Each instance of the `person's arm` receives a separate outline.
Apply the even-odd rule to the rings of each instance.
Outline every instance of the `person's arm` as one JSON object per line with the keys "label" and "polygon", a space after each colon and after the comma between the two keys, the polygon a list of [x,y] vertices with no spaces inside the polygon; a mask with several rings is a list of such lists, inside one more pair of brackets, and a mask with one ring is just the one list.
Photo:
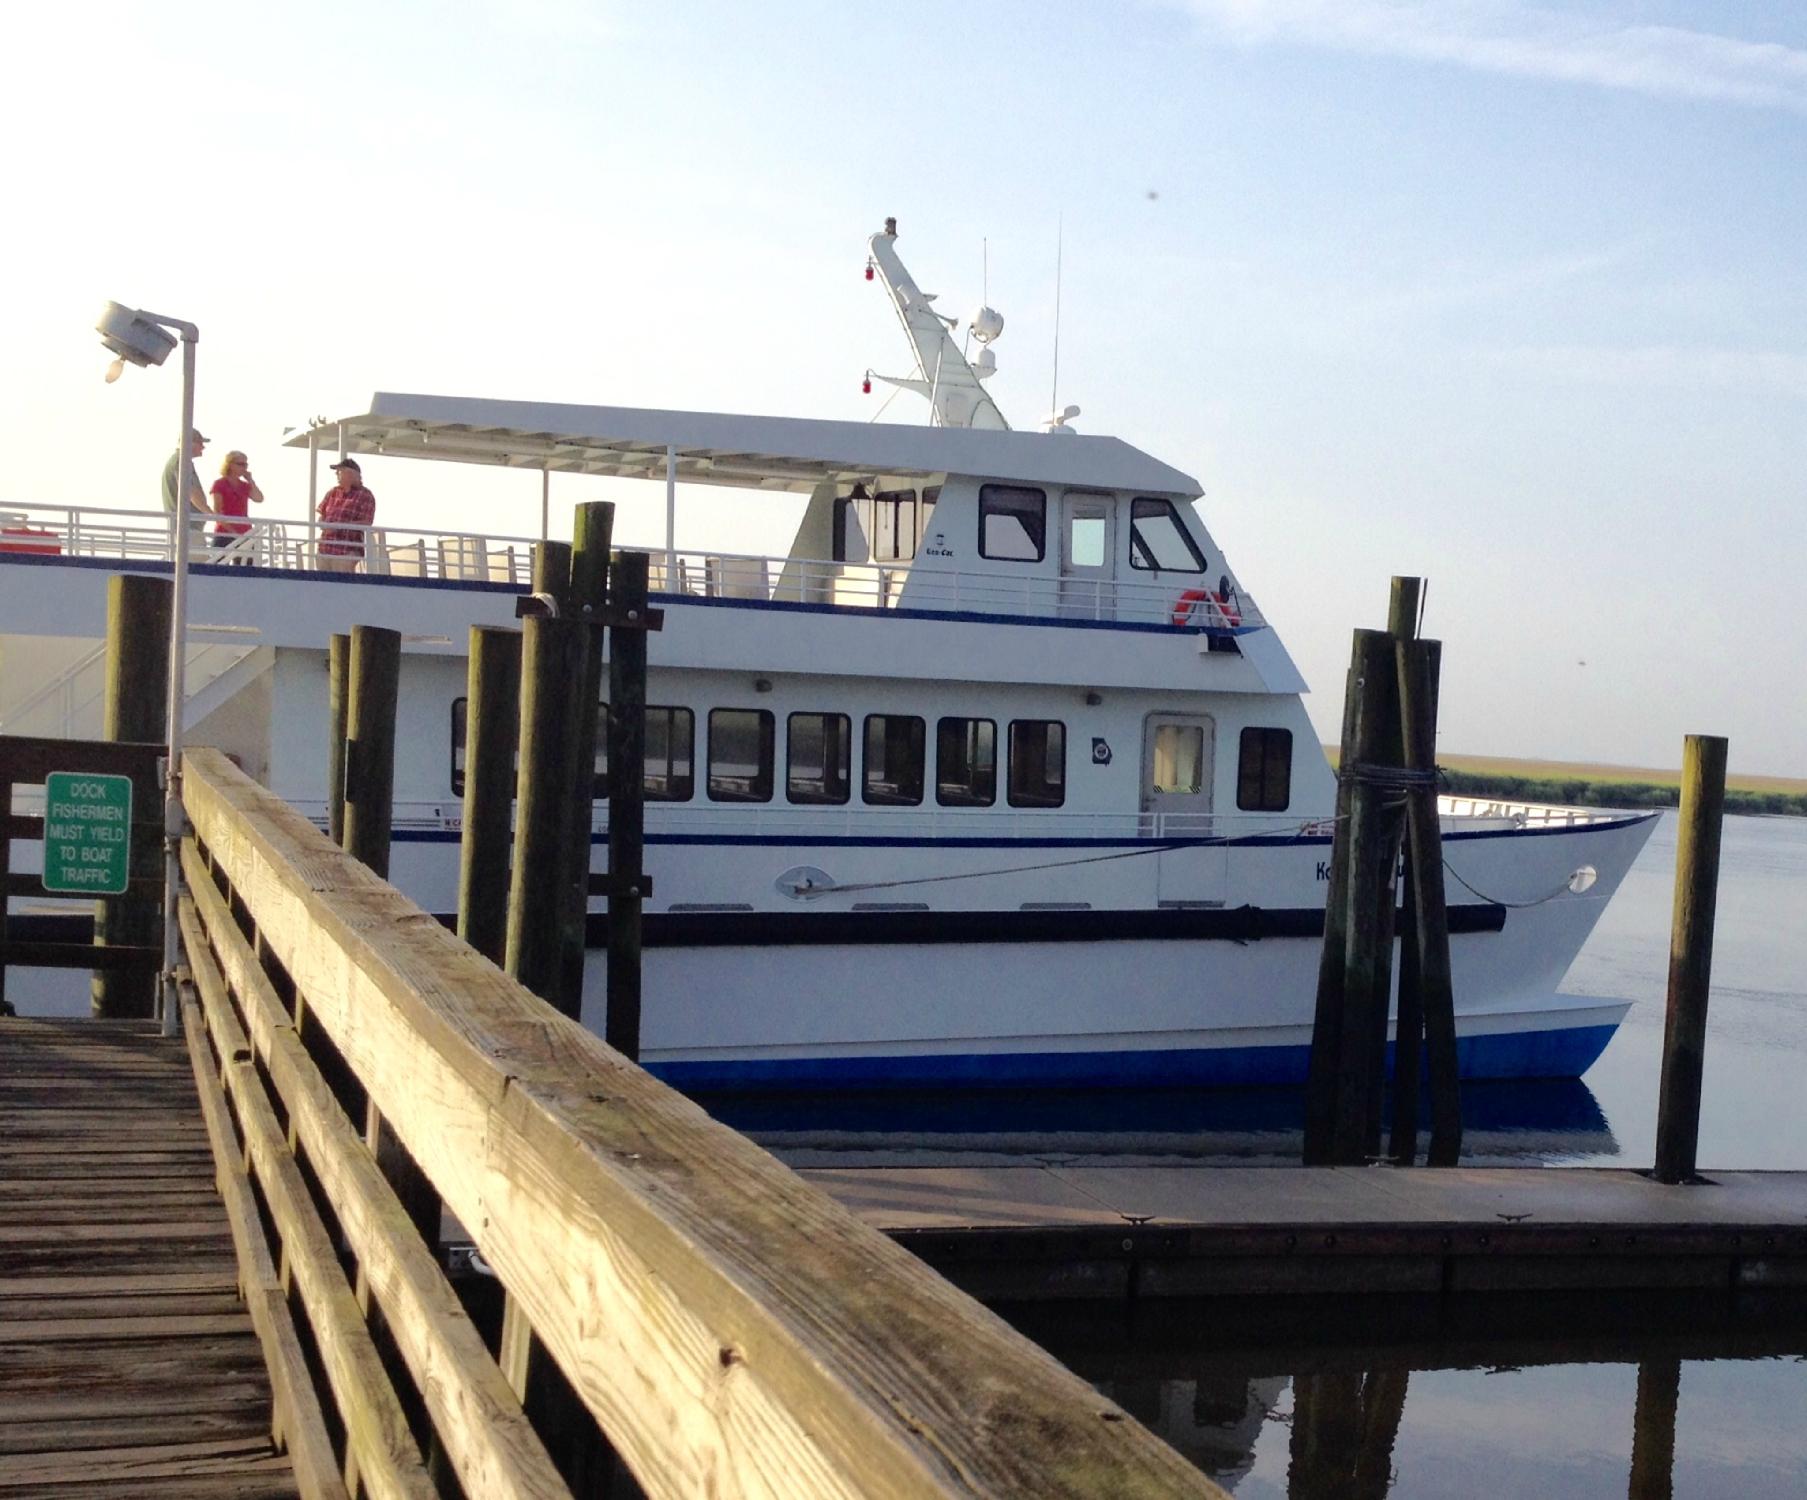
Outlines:
{"label": "person's arm", "polygon": [[255,503],[262,503],[265,498],[261,490],[247,472],[245,479],[248,486],[248,499]]}
{"label": "person's arm", "polygon": [[208,492],[200,483],[198,475],[194,473],[191,465],[190,476],[190,501],[192,509],[203,515],[209,515],[213,513],[210,505]]}

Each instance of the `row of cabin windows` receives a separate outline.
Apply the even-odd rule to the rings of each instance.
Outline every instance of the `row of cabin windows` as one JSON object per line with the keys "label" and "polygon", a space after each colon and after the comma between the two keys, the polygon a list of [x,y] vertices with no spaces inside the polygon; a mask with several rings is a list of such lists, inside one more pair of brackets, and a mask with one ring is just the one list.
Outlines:
{"label": "row of cabin windows", "polygon": [[[846,561],[855,550],[849,545],[849,518],[856,516],[868,542],[872,563],[912,561],[928,531],[941,486],[926,487],[919,497],[915,489],[883,491],[869,497],[858,484],[852,494],[837,501],[833,534],[833,560]],[[1046,557],[1048,497],[1040,488],[987,483],[980,488],[979,553],[985,559],[1038,563]],[[1169,499],[1138,496],[1130,505],[1130,563],[1135,570],[1201,573],[1209,566]],[[1102,565],[1104,557],[1086,559],[1087,565]],[[1102,542],[1103,522],[1095,522]]]}
{"label": "row of cabin windows", "polygon": [[[711,801],[767,802],[773,799],[775,782],[775,715],[768,710],[716,709],[708,713],[707,795]],[[785,797],[791,804],[847,804],[852,794],[852,722],[848,714],[795,712],[787,718]],[[863,720],[862,799],[870,805],[915,806],[924,802],[926,773],[926,720],[915,715],[873,714]],[[935,793],[941,806],[994,806],[998,784],[997,725],[992,719],[947,718],[937,720]],[[1005,786],[1008,803],[1015,807],[1058,808],[1065,803],[1066,728],[1057,720],[1011,720],[1006,733]],[[649,801],[689,801],[695,792],[694,713],[686,707],[646,707],[644,795]],[[451,790],[461,796],[464,788],[467,699],[459,697],[452,705]],[[599,743],[593,792],[598,801],[608,796],[606,749]]]}

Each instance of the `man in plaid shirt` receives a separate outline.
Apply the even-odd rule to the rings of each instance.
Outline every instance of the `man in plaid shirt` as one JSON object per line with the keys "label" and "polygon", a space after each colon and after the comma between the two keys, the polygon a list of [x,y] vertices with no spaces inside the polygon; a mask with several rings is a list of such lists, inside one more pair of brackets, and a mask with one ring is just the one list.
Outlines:
{"label": "man in plaid shirt", "polygon": [[322,571],[352,573],[365,552],[365,533],[357,528],[372,525],[375,512],[375,496],[362,484],[360,465],[354,460],[346,458],[333,467],[337,484],[319,502],[318,516],[326,525],[320,535],[318,563]]}

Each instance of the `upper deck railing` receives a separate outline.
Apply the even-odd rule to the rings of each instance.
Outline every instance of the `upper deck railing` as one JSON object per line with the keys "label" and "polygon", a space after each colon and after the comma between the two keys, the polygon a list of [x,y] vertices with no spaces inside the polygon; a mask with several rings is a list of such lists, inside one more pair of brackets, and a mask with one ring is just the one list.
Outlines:
{"label": "upper deck railing", "polygon": [[[869,563],[647,548],[651,591],[668,597],[804,604],[875,610],[905,609],[1002,617],[1032,617],[1155,625],[1228,636],[1265,627],[1259,608],[1245,593],[1221,597],[1201,576],[1182,574],[1124,578],[1057,576],[1027,568],[914,568],[909,562]],[[389,526],[334,527],[334,531],[360,533],[365,544],[356,572],[373,576],[528,586],[535,538]],[[168,517],[159,511],[31,504],[0,509],[0,553],[56,555],[126,561],[171,559]],[[319,571],[322,527],[308,520],[247,518],[228,545],[215,545],[211,520],[196,515],[189,560],[197,564],[246,564],[298,572]]]}

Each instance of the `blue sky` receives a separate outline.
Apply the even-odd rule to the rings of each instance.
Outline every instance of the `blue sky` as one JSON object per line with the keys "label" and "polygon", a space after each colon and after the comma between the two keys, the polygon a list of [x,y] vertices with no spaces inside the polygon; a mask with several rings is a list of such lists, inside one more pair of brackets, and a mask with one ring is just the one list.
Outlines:
{"label": "blue sky", "polygon": [[[864,236],[895,213],[910,268],[954,309],[977,303],[988,241],[991,300],[1007,318],[994,394],[1019,426],[1050,409],[1056,225],[1064,236],[1059,399],[1081,405],[1080,428],[1120,435],[1201,478],[1208,522],[1314,682],[1313,716],[1333,734],[1351,627],[1380,622],[1392,572],[1429,577],[1428,631],[1445,639],[1444,749],[1672,765],[1685,732],[1728,734],[1734,769],[1807,776],[1802,510],[1807,404],[1807,8],[1748,4],[1183,0],[1110,6],[605,5],[573,0],[356,6],[328,0],[304,13],[212,4],[42,6],[5,22],[17,54],[37,60],[0,101],[15,225],[11,355],[1,375],[19,499],[143,505],[170,445],[175,385],[163,371],[104,386],[89,326],[107,296],[190,317],[203,326],[200,422],[218,442],[248,448],[278,511],[301,512],[305,468],[274,447],[283,427],[313,413],[359,409],[373,388],[843,417],[871,415],[859,374],[905,364],[882,296],[860,279]],[[537,483],[397,464],[369,476],[393,522],[532,531]],[[738,510],[681,541],[782,548],[792,510]],[[627,487],[618,494],[628,539],[657,535],[662,498]],[[553,490],[558,506],[607,491],[574,479]]]}

